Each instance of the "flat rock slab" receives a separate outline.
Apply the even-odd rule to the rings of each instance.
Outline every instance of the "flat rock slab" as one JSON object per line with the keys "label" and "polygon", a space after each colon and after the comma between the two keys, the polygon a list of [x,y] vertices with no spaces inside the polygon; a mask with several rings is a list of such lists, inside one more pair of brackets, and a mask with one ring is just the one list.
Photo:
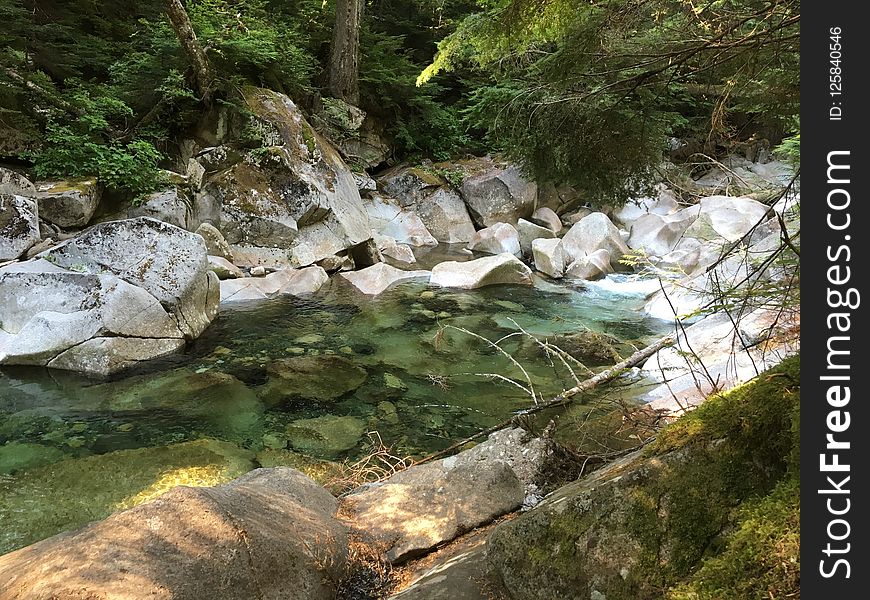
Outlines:
{"label": "flat rock slab", "polygon": [[236,600],[255,597],[265,600],[327,600],[335,597],[332,583],[340,578],[347,556],[346,529],[333,517],[334,503],[328,493],[299,472],[285,468],[255,471],[230,483],[211,488],[178,487],[151,502],[117,514],[73,532],[64,533],[0,557],[0,600],[81,600],[85,598],[92,600],[179,600],[183,599]]}
{"label": "flat rock slab", "polygon": [[344,497],[339,511],[352,527],[385,546],[387,559],[396,564],[426,553],[441,544],[456,538],[463,533],[519,508],[524,501],[524,486],[511,468],[504,462],[471,462],[463,464],[447,463],[444,460],[412,467],[393,476],[385,482],[363,488],[360,492]]}
{"label": "flat rock slab", "polygon": [[390,597],[389,600],[507,600],[508,596],[499,583],[488,576],[488,567],[485,554],[488,529],[482,529],[471,533],[421,561],[421,565],[411,564],[415,576],[411,584],[400,592]]}
{"label": "flat rock slab", "polygon": [[429,271],[421,270],[407,271],[393,267],[384,263],[379,263],[361,270],[338,274],[364,294],[371,295],[379,294],[396,284],[408,282],[428,282],[431,276]]}
{"label": "flat rock slab", "polygon": [[311,266],[300,269],[287,268],[271,273],[264,277],[242,277],[234,279],[226,279],[220,282],[221,303],[254,300],[261,300],[283,295],[297,296],[317,292],[329,278],[325,270],[318,266]]}
{"label": "flat rock slab", "polygon": [[443,287],[449,287],[463,289],[473,289],[489,285],[502,284],[511,284],[532,285],[531,270],[511,253],[504,253],[498,255],[465,262],[449,261],[438,264],[432,270],[431,284]]}

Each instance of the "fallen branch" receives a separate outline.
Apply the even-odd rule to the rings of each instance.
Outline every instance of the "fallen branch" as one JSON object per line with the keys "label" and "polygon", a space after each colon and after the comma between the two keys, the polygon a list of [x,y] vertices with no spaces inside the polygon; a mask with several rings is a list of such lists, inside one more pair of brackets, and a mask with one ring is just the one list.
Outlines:
{"label": "fallen branch", "polygon": [[599,385],[614,379],[622,374],[628,369],[635,366],[660,350],[675,343],[674,335],[669,335],[636,352],[624,360],[569,389],[562,392],[547,402],[543,402],[519,412],[509,419],[453,444],[447,448],[415,461],[411,466],[421,464],[449,454],[466,444],[488,435],[509,426],[516,416],[523,416],[535,413],[545,409],[567,404],[576,395],[587,392]]}

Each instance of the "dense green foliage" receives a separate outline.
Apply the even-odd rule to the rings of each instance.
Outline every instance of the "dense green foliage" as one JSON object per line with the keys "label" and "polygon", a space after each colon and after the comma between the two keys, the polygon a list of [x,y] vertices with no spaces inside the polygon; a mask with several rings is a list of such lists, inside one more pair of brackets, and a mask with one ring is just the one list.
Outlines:
{"label": "dense green foliage", "polygon": [[455,33],[441,42],[434,62],[422,73],[418,83],[425,84],[432,75],[471,61],[490,74],[493,84],[477,89],[468,118],[488,131],[490,141],[526,163],[537,176],[576,183],[587,190],[592,201],[620,201],[639,191],[651,170],[659,163],[671,136],[704,140],[711,154],[717,146],[754,137],[778,140],[789,127],[799,108],[799,1],[771,3],[760,0],[723,0],[699,4],[686,0],[606,0],[582,3],[571,0],[486,0],[489,10],[466,19]]}
{"label": "dense green foliage", "polygon": [[[133,193],[146,192],[153,184],[158,160],[171,158],[176,140],[194,130],[205,116],[190,83],[188,69],[175,34],[164,14],[163,1],[124,2],[0,0],[0,14],[6,26],[0,36],[4,48],[0,54],[0,160],[32,161],[38,177],[96,175],[109,187]],[[466,84],[451,77],[424,89],[415,86],[416,77],[433,55],[435,44],[452,30],[457,20],[475,8],[472,0],[369,1],[362,33],[361,81],[362,103],[393,142],[398,156],[447,158],[471,145],[458,111],[469,92]],[[334,18],[334,3],[317,0],[189,0],[184,4],[217,78],[219,103],[233,106],[238,90],[247,83],[283,91],[310,110],[322,85]]]}
{"label": "dense green foliage", "polygon": [[[361,104],[394,148],[393,160],[447,159],[463,154],[502,150],[522,163],[539,178],[571,183],[584,191],[589,202],[617,202],[644,190],[673,137],[698,141],[708,155],[744,140],[767,139],[776,145],[786,133],[797,132],[799,1],[721,0],[697,6],[688,0],[606,0],[579,3],[572,0],[367,0],[361,34],[360,81]],[[191,71],[160,0],[129,3],[116,0],[0,0],[0,43],[0,160],[32,161],[39,176],[94,174],[116,189],[137,193],[148,190],[158,158],[168,165],[178,141],[212,119],[191,86]],[[316,111],[324,89],[335,3],[321,0],[185,0],[184,5],[215,75],[217,106],[232,106],[242,85],[253,84],[285,92],[309,111]],[[793,155],[796,145],[791,142],[782,148]]]}

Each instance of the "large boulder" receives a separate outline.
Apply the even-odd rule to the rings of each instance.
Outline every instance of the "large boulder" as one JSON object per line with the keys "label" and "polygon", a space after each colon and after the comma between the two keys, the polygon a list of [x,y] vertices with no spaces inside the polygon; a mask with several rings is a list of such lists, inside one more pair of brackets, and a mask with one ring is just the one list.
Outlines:
{"label": "large boulder", "polygon": [[460,196],[442,177],[420,167],[396,167],[382,174],[378,179],[379,187],[389,196],[396,199],[402,207],[413,210],[417,214],[431,234],[438,242],[451,243],[468,243],[475,234],[474,226],[465,204]]}
{"label": "large boulder", "polygon": [[300,269],[288,268],[279,270],[262,277],[244,277],[232,279],[226,279],[220,282],[221,303],[267,299],[282,295],[297,296],[314,293],[319,290],[328,279],[328,275],[324,269],[318,266],[311,266]]}
{"label": "large boulder", "polygon": [[353,529],[361,532],[386,549],[386,557],[393,563],[400,563],[425,553],[463,533],[519,508],[524,500],[523,484],[507,463],[498,461],[458,461],[454,458],[415,466],[400,472],[381,483],[368,486],[342,500],[341,513]]}
{"label": "large boulder", "polygon": [[370,198],[363,200],[370,222],[373,231],[381,235],[388,236],[394,239],[399,243],[417,247],[437,245],[438,241],[434,238],[418,215],[411,210],[402,207],[396,201],[378,194],[372,194]]}
{"label": "large boulder", "polygon": [[535,268],[549,276],[555,278],[559,278],[563,277],[566,265],[565,262],[565,256],[561,240],[556,238],[550,239],[543,239],[539,238],[532,241],[532,252]]}
{"label": "large boulder", "polygon": [[[308,123],[296,105],[284,94],[259,88],[245,88],[244,102],[251,114],[247,127],[259,136],[262,147],[244,154],[229,166],[210,175],[196,201],[197,220],[211,222],[221,230],[229,243],[290,250],[297,266],[306,266],[366,241],[371,236],[370,225],[353,176],[338,154]],[[221,167],[228,161],[218,161]]]}
{"label": "large boulder", "polygon": [[140,219],[101,224],[26,263],[0,273],[0,304],[3,316],[3,329],[0,333],[0,363],[40,365],[106,376],[148,359],[175,351],[200,334],[216,315],[219,290],[217,277],[209,271],[205,246],[200,236],[151,219]]}
{"label": "large boulder", "polygon": [[430,283],[437,286],[467,289],[471,289],[498,284],[509,284],[532,285],[531,270],[511,253],[504,253],[497,255],[464,262],[450,261],[440,263],[433,268]]}
{"label": "large boulder", "polygon": [[399,269],[383,263],[379,263],[361,270],[342,273],[338,275],[345,279],[361,292],[370,295],[376,295],[399,283],[410,282],[428,282],[431,276],[431,272],[423,270],[407,271]]}
{"label": "large boulder", "polygon": [[561,220],[556,212],[552,209],[546,206],[541,206],[534,211],[528,220],[532,223],[550,229],[553,233],[558,234],[563,227]]}
{"label": "large boulder", "polygon": [[631,249],[642,250],[648,254],[661,257],[671,252],[679,242],[688,228],[697,218],[699,210],[695,207],[691,207],[676,212],[670,215],[663,215],[651,212],[638,217],[631,225],[630,234],[627,244]]}
{"label": "large boulder", "polygon": [[534,210],[537,197],[537,185],[524,177],[519,167],[515,165],[498,162],[488,158],[474,160],[462,167],[471,173],[464,178],[460,190],[463,198],[477,227],[488,227],[499,222],[515,224],[519,218],[529,218]]}
{"label": "large boulder", "polygon": [[99,204],[101,195],[100,189],[96,181],[92,179],[49,182],[40,182],[37,186],[37,190],[35,196],[39,206],[39,212],[41,218],[63,228],[81,228],[87,225],[93,216]]}
{"label": "large boulder", "polygon": [[680,207],[676,198],[671,190],[661,184],[658,189],[657,196],[630,200],[615,212],[614,217],[629,229],[635,221],[646,215],[653,214],[663,216],[669,215],[679,210]]}
{"label": "large boulder", "polygon": [[334,517],[336,502],[329,494],[300,472],[287,468],[259,469],[227,484],[211,488],[178,487],[153,501],[117,514],[73,532],[65,533],[0,557],[0,578],[4,583],[0,597],[11,600],[107,598],[153,599],[209,598],[213,600],[237,600],[241,598],[284,598],[288,600],[327,600],[335,596],[335,583],[341,578],[347,558],[347,531]]}
{"label": "large boulder", "polygon": [[496,254],[509,253],[519,257],[522,253],[519,234],[516,228],[509,224],[505,223],[495,223],[487,227],[476,232],[467,246],[468,250],[489,254]]}
{"label": "large boulder", "polygon": [[35,185],[25,176],[15,171],[0,166],[0,194],[5,194],[22,195],[26,197],[32,197],[35,193]]}
{"label": "large boulder", "polygon": [[128,220],[103,223],[41,255],[57,266],[80,273],[111,273],[153,295],[176,321],[179,328],[188,340],[198,337],[215,316],[219,297],[217,278],[209,275],[206,247],[202,237],[171,225],[148,218],[137,218]]}
{"label": "large boulder", "polygon": [[1,193],[0,198],[0,262],[17,259],[24,254],[41,239],[39,230],[38,207],[34,201],[24,197],[5,193]]}
{"label": "large boulder", "polygon": [[128,217],[150,217],[176,226],[185,229],[191,229],[192,219],[192,208],[189,201],[184,192],[177,187],[173,186],[150,194],[130,208],[127,212]]}
{"label": "large boulder", "polygon": [[592,253],[578,258],[569,264],[566,269],[565,275],[570,278],[591,281],[599,279],[613,272],[611,255],[609,251],[602,248]]}
{"label": "large boulder", "polygon": [[712,196],[700,199],[698,213],[698,217],[685,232],[685,236],[706,240],[724,239],[730,242],[735,242],[769,218],[774,216],[770,207],[750,198],[722,196]]}
{"label": "large boulder", "polygon": [[204,222],[196,229],[195,233],[203,237],[209,255],[221,257],[230,261],[234,260],[234,256],[231,247],[220,231],[210,223]]}
{"label": "large boulder", "polygon": [[569,260],[574,261],[602,249],[610,252],[611,265],[613,269],[622,268],[618,261],[630,251],[623,240],[618,229],[603,212],[595,212],[584,217],[572,226],[562,239],[564,249]]}
{"label": "large boulder", "polygon": [[550,239],[556,237],[556,233],[551,229],[531,222],[524,219],[519,219],[516,227],[519,237],[520,247],[523,255],[527,256],[531,256],[532,252],[532,244],[535,239]]}

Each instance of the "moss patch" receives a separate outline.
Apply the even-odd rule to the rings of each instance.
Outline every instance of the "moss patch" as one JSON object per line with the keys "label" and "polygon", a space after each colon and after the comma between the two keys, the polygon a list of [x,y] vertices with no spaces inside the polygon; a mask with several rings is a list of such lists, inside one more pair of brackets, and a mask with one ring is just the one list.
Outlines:
{"label": "moss patch", "polygon": [[709,598],[780,598],[799,589],[798,496],[799,357],[792,358],[732,392],[711,398],[703,406],[666,429],[650,448],[557,491],[546,505],[499,527],[490,539],[489,560],[515,598],[535,599],[595,597],[596,592],[611,600],[671,597],[678,600]]}
{"label": "moss patch", "polygon": [[124,450],[101,455],[68,459],[47,466],[30,469],[0,481],[0,555],[63,531],[75,528],[89,522],[107,517],[115,511],[131,507],[154,498],[178,485],[211,486],[226,482],[245,473],[253,467],[253,454],[230,443],[204,439],[165,447]]}

